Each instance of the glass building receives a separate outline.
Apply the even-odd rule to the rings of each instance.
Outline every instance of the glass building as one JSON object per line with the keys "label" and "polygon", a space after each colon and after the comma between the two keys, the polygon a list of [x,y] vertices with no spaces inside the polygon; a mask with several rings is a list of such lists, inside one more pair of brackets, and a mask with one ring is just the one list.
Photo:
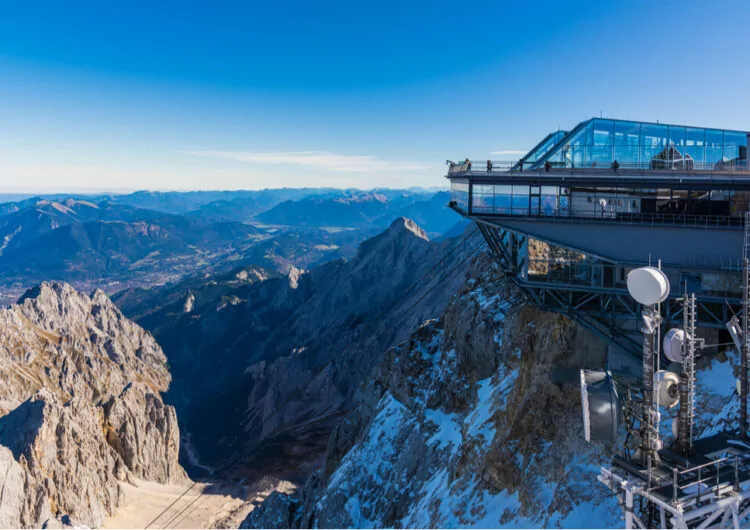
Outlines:
{"label": "glass building", "polygon": [[529,169],[542,169],[548,161],[553,168],[609,168],[615,160],[622,169],[631,168],[650,170],[684,169],[689,170],[715,170],[727,167],[747,167],[748,132],[691,127],[653,123],[595,118],[581,123],[557,141],[544,155],[536,157]]}
{"label": "glass building", "polygon": [[517,163],[513,167],[513,169],[520,169],[533,166],[539,161],[543,159],[569,132],[560,130],[549,134]]}
{"label": "glass building", "polygon": [[[549,134],[522,159],[500,171],[493,169],[501,164],[486,166],[452,165],[448,175],[451,180],[452,202],[460,211],[486,215],[591,219],[616,222],[692,224],[707,223],[735,226],[750,207],[750,177],[747,158],[748,132],[691,127],[664,124],[593,118],[579,124],[569,132],[561,131]],[[612,167],[615,161],[618,167],[616,172]]]}

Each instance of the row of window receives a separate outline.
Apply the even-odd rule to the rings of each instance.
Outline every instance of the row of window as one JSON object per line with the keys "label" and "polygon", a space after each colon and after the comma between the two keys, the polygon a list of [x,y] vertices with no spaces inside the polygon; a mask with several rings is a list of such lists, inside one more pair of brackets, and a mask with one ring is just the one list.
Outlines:
{"label": "row of window", "polygon": [[[474,185],[471,194],[471,210],[476,213],[491,213],[509,215],[557,215],[583,217],[616,217],[629,214],[664,214],[709,216],[742,216],[750,206],[750,193],[727,190],[697,191],[658,189],[579,188],[573,187],[514,185]],[[453,199],[463,210],[468,210],[469,203],[468,185],[463,184],[453,188]]]}

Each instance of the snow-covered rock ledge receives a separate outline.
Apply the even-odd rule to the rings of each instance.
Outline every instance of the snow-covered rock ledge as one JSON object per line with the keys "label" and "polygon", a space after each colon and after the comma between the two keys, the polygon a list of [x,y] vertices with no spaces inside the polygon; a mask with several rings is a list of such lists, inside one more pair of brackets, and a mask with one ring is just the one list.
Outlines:
{"label": "snow-covered rock ledge", "polygon": [[520,527],[609,527],[621,525],[615,500],[596,481],[597,470],[611,448],[585,444],[581,432],[578,369],[603,367],[606,346],[562,316],[543,313],[518,303],[521,298],[513,286],[500,279],[484,257],[478,259],[471,277],[440,318],[426,322],[407,342],[389,350],[367,385],[359,391],[357,405],[332,434],[324,466],[296,495],[274,494],[243,523],[243,527]]}

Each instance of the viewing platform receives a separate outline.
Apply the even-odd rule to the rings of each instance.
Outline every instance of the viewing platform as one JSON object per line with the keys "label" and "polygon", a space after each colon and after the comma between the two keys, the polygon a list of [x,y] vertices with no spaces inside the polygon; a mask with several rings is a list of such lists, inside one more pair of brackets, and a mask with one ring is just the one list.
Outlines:
{"label": "viewing platform", "polygon": [[[704,326],[723,328],[730,310],[738,309],[742,288],[742,266],[746,212],[750,209],[750,171],[747,149],[750,132],[593,118],[569,130],[552,132],[518,161],[468,160],[447,163],[451,190],[450,207],[462,216],[475,220],[502,268],[524,288],[531,299],[546,309],[564,312],[592,325],[609,338],[620,332],[633,332],[622,323],[633,322],[639,308],[623,302],[627,273],[631,269],[660,261],[675,290],[669,298],[676,301],[686,285],[698,298],[699,319]],[[679,308],[666,303],[666,317],[679,319]]]}

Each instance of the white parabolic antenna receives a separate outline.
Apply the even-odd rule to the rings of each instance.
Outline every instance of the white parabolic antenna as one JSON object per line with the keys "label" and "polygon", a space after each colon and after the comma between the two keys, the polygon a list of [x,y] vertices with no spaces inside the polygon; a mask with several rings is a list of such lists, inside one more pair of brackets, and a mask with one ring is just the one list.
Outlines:
{"label": "white parabolic antenna", "polygon": [[670,289],[669,281],[665,273],[659,269],[655,267],[648,266],[630,271],[627,277],[627,285],[630,295],[638,302],[643,305],[648,306],[663,302],[668,297]]}
{"label": "white parabolic antenna", "polygon": [[656,387],[659,397],[659,402],[663,407],[671,408],[677,405],[679,400],[678,393],[679,376],[672,372],[662,370],[656,373]]}
{"label": "white parabolic antenna", "polygon": [[673,328],[666,333],[663,342],[663,350],[666,357],[672,362],[683,364],[684,361],[683,356],[686,333],[683,329]]}

